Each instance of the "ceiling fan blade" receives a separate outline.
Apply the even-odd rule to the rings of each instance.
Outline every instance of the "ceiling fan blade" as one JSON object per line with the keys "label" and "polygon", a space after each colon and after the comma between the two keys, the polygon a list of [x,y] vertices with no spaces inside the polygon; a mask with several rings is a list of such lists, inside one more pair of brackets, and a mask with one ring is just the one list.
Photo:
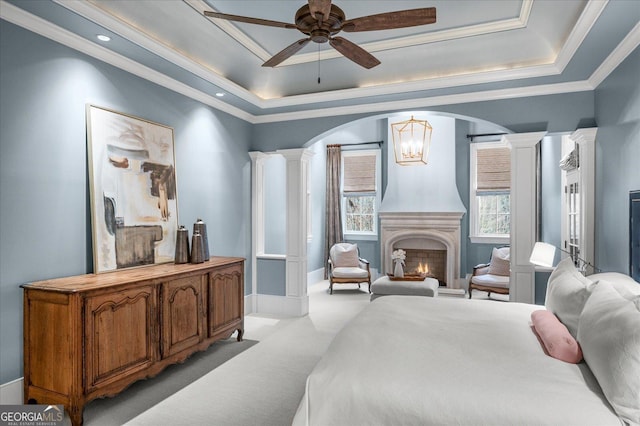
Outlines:
{"label": "ceiling fan blade", "polygon": [[[331,10],[331,0],[308,0],[310,12],[312,16],[321,21],[326,19],[329,15]],[[317,16],[318,13],[323,15],[321,17]]]}
{"label": "ceiling fan blade", "polygon": [[372,68],[380,64],[380,61],[364,49],[342,37],[335,37],[329,40],[330,45],[347,58],[368,69]]}
{"label": "ceiling fan blade", "polygon": [[291,29],[297,29],[296,25],[288,23],[257,18],[241,16],[209,11],[204,11],[204,16],[215,18],[239,22],[268,26]]}
{"label": "ceiling fan blade", "polygon": [[348,32],[372,31],[392,29],[409,27],[435,23],[436,21],[436,7],[413,9],[379,14],[366,16],[348,20],[343,23],[342,30]]}
{"label": "ceiling fan blade", "polygon": [[265,67],[274,67],[290,57],[304,47],[312,38],[304,38],[306,39],[301,39],[290,45],[275,55],[267,61],[261,66]]}

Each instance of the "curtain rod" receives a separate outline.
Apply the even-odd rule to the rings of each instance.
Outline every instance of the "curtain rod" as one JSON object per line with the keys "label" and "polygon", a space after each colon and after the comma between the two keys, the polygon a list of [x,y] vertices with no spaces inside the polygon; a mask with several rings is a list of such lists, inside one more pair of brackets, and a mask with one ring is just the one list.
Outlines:
{"label": "curtain rod", "polygon": [[379,146],[380,146],[385,142],[381,141],[375,141],[371,142],[365,142],[350,144],[330,144],[326,146],[329,147],[346,147],[351,146],[366,145],[375,144]]}

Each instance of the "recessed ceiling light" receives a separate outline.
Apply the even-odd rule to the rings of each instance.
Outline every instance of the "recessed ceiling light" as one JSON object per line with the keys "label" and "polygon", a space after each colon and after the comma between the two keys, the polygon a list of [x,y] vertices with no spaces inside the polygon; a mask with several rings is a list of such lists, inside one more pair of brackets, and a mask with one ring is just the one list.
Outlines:
{"label": "recessed ceiling light", "polygon": [[110,37],[105,35],[100,34],[96,36],[101,41],[107,42],[111,40],[111,38]]}
{"label": "recessed ceiling light", "polygon": [[218,92],[214,95],[218,97],[223,97],[225,94],[222,92]]}

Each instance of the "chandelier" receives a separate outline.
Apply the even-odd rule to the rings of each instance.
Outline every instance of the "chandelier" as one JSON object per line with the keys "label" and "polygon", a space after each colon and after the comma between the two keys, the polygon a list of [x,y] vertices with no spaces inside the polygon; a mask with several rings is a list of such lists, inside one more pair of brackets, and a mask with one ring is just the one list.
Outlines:
{"label": "chandelier", "polygon": [[425,120],[417,120],[411,115],[411,119],[391,124],[396,163],[402,165],[418,165],[427,164],[432,132],[432,126]]}

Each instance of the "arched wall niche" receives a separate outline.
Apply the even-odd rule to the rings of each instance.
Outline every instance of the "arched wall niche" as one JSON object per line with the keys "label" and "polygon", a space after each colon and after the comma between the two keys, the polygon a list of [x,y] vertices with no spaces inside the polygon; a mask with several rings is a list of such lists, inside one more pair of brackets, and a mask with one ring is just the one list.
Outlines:
{"label": "arched wall niche", "polygon": [[[462,129],[460,137],[466,139],[468,132],[477,133],[509,133],[511,130],[485,120],[464,115],[428,110],[408,110],[391,113],[377,114],[355,119],[323,132],[306,142],[304,146],[316,152],[311,161],[312,178],[311,176],[312,212],[313,240],[309,241],[308,248],[310,273],[324,267],[323,250],[324,221],[325,173],[325,146],[330,143],[350,144],[360,142],[370,142],[371,135],[359,138],[352,130],[370,125],[379,129],[378,136],[383,142],[382,165],[382,190],[386,189],[389,172],[386,168],[389,155],[394,156],[389,145],[393,143],[387,139],[387,130],[390,121],[407,119],[412,115],[418,116],[425,115],[440,118],[448,118],[462,122],[463,126],[456,126],[456,130]],[[467,261],[466,256],[466,215],[462,219],[462,226],[455,237],[449,235],[441,239],[445,244],[450,254],[450,261],[447,266],[447,280],[449,286],[455,286],[466,268]],[[370,261],[373,268],[380,273],[391,270],[387,259],[393,243],[388,248],[381,244],[380,234],[377,241],[356,241],[362,254]],[[460,186],[459,191],[464,200],[466,188]],[[458,243],[455,248],[451,238],[457,238]],[[461,180],[468,182],[466,175]],[[310,283],[315,281],[310,279]]]}

